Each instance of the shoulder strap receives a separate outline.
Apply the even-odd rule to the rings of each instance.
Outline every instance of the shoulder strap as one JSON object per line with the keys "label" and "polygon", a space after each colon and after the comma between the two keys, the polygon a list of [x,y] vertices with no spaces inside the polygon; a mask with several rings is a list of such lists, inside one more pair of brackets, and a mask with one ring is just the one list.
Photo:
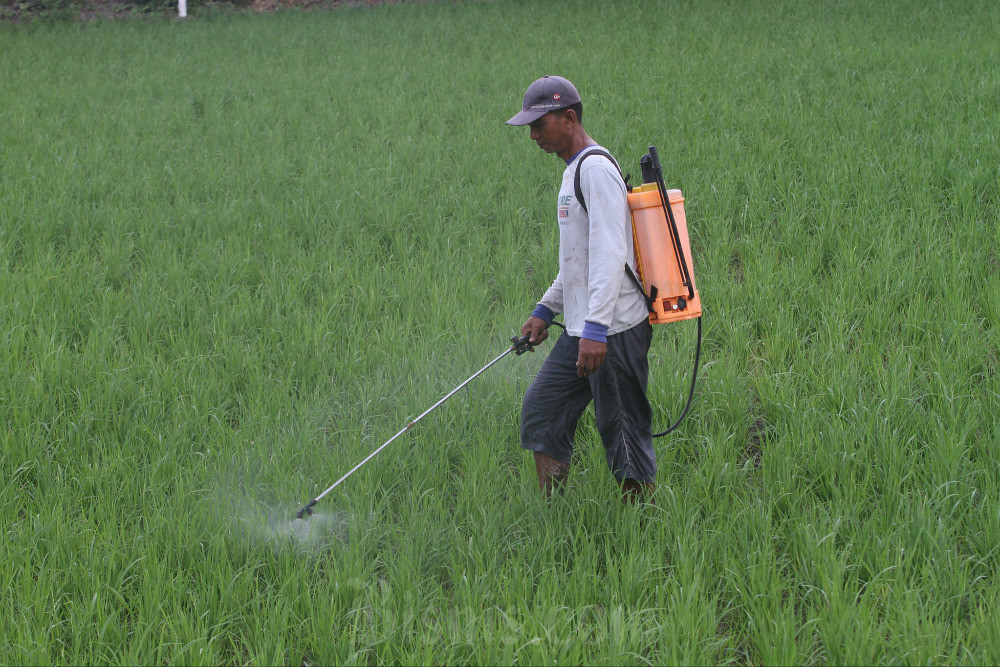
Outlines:
{"label": "shoulder strap", "polygon": [[[581,167],[584,160],[593,155],[600,155],[606,157],[615,166],[625,185],[627,190],[631,191],[628,181],[630,177],[622,175],[621,169],[611,154],[602,149],[597,149],[586,152],[579,157],[574,177],[574,184],[575,196],[585,212],[589,212],[582,192],[581,181]],[[650,312],[654,312],[653,304],[656,298],[657,289],[654,285],[648,294],[644,288],[639,278],[626,262],[624,269],[627,275],[642,295]]]}
{"label": "shoulder strap", "polygon": [[611,154],[602,148],[585,152],[576,163],[576,172],[573,176],[573,192],[576,196],[576,199],[587,213],[587,203],[583,197],[583,188],[580,187],[580,169],[583,165],[583,161],[592,155],[602,155],[610,160],[618,171],[618,175],[622,177],[622,182],[625,183],[625,189],[631,192],[632,189],[628,183],[629,176],[622,175],[622,170]]}
{"label": "shoulder strap", "polygon": [[655,285],[651,286],[649,293],[647,293],[641,281],[630,266],[626,262],[625,267],[626,274],[643,297],[647,307],[647,309],[650,313],[654,312],[654,305],[657,296],[658,290]]}
{"label": "shoulder strap", "polygon": [[628,185],[628,177],[623,176],[619,166],[610,153],[602,149],[596,149],[585,152],[581,155],[577,163],[574,178],[574,189],[577,200],[585,211],[589,213],[582,191],[581,182],[581,167],[584,160],[589,157],[595,155],[600,155],[606,157],[615,167],[625,184],[627,189],[630,189]]}

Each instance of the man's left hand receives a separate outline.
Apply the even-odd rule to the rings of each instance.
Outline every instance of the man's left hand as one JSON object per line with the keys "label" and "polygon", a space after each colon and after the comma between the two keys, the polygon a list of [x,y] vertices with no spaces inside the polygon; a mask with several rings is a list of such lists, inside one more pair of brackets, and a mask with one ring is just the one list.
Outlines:
{"label": "man's left hand", "polygon": [[580,338],[578,358],[576,365],[579,377],[587,377],[597,371],[604,359],[607,349],[607,343],[599,342],[584,338]]}

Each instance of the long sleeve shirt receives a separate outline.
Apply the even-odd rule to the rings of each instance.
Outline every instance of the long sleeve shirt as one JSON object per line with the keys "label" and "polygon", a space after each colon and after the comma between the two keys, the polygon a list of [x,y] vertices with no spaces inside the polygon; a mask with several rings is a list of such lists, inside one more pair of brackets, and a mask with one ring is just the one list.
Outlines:
{"label": "long sleeve shirt", "polygon": [[587,205],[587,212],[575,198],[574,178],[578,162],[583,154],[600,147],[594,146],[583,150],[569,161],[564,172],[558,199],[557,218],[560,233],[559,252],[559,273],[538,305],[549,311],[549,317],[562,311],[569,335],[604,341],[606,337],[630,329],[649,317],[643,296],[628,278],[625,269],[626,261],[635,270],[631,220],[625,186],[615,165],[604,156],[592,156],[581,164],[581,190]]}

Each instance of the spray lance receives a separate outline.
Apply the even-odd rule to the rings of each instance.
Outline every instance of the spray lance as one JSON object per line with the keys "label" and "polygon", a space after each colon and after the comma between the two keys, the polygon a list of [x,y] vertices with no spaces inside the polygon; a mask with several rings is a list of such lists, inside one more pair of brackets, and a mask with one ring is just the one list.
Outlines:
{"label": "spray lance", "polygon": [[[398,432],[371,453],[320,494],[311,500],[297,512],[296,518],[302,519],[313,513],[313,507],[322,499],[391,443],[431,412],[472,381],[512,352],[519,356],[534,349],[529,343],[530,333],[519,338],[515,335],[510,339],[511,345],[508,349],[481,368],[414,419],[409,422]],[[566,327],[557,321],[552,323],[564,329]]]}

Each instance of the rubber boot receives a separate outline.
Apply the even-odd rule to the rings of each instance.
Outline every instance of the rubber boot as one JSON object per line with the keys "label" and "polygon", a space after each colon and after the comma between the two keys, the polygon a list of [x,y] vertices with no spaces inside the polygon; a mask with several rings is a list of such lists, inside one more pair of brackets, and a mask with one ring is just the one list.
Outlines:
{"label": "rubber boot", "polygon": [[624,502],[636,504],[642,503],[651,504],[655,504],[654,491],[655,493],[655,483],[638,481],[633,479],[625,479],[622,483],[622,498]]}
{"label": "rubber boot", "polygon": [[546,497],[550,497],[554,486],[562,493],[569,473],[569,465],[558,460],[538,452],[534,452],[534,457],[538,481],[540,489]]}

